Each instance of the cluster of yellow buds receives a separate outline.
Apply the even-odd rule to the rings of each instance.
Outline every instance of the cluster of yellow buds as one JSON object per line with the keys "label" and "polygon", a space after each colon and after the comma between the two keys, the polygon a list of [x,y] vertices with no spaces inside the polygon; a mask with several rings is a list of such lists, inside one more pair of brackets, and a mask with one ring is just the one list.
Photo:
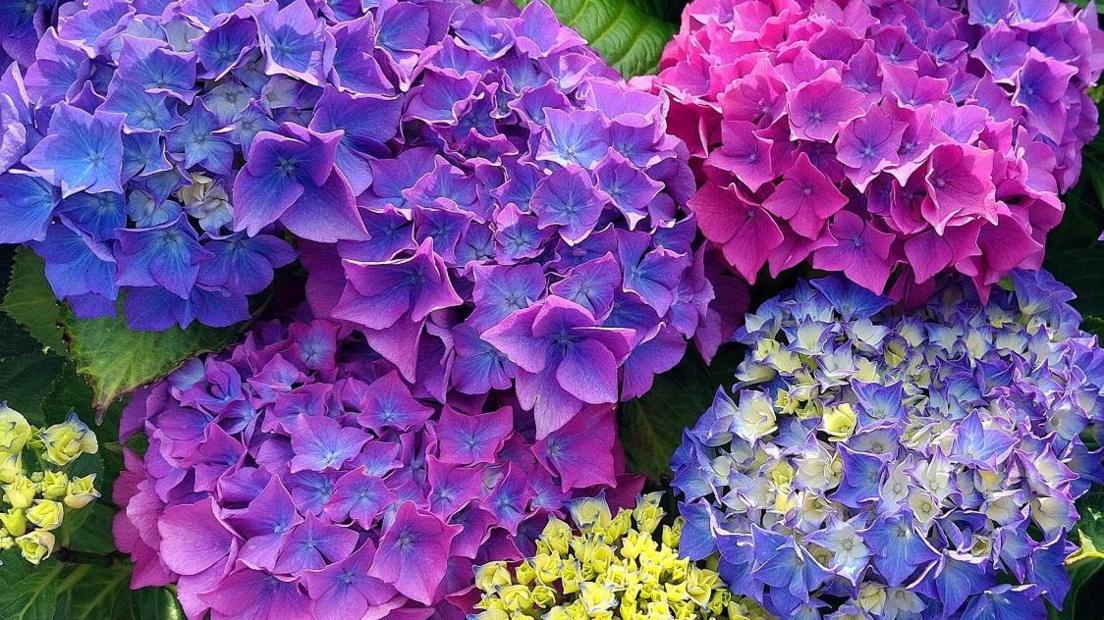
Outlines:
{"label": "cluster of yellow buds", "polygon": [[84,453],[95,454],[99,448],[94,433],[73,414],[65,422],[45,428],[35,428],[19,413],[0,402],[0,532],[0,551],[16,547],[27,561],[36,565],[51,554],[55,546],[54,530],[61,526],[66,508],[81,509],[101,495],[94,487],[95,474],[71,478],[63,469]]}
{"label": "cluster of yellow buds", "polygon": [[660,504],[662,493],[644,495],[633,510],[621,510],[614,517],[603,497],[579,500],[570,505],[570,517],[576,529],[564,521],[552,517],[536,544],[536,555],[514,566],[502,561],[488,563],[477,569],[476,584],[482,593],[477,620],[517,620],[540,618],[551,620],[613,619],[630,620],[687,620],[698,619],[765,620],[771,617],[753,602],[731,595],[717,573],[679,556],[677,549],[683,526],[681,517],[671,525],[660,525],[665,513]]}

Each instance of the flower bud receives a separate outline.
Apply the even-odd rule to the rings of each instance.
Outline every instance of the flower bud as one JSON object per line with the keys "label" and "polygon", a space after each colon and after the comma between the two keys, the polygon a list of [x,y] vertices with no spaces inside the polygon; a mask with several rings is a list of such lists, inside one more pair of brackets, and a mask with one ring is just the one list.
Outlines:
{"label": "flower bud", "polygon": [[55,538],[53,534],[47,531],[36,530],[19,537],[15,541],[24,559],[32,564],[38,564],[52,553],[55,543]]}
{"label": "flower bud", "polygon": [[89,474],[89,475],[73,479],[69,482],[67,492],[64,497],[64,503],[69,507],[75,509],[80,509],[86,506],[92,501],[102,495],[94,486],[96,474]]}
{"label": "flower bud", "polygon": [[60,526],[63,520],[64,514],[64,505],[60,502],[52,500],[36,500],[33,507],[26,511],[26,517],[28,521],[37,526],[43,530],[53,530]]}
{"label": "flower bud", "polygon": [[22,453],[4,456],[0,456],[0,483],[10,483],[24,475],[24,470],[22,462]]}
{"label": "flower bud", "polygon": [[98,444],[95,434],[73,414],[70,415],[66,422],[54,425],[42,431],[41,438],[46,450],[46,459],[53,464],[64,467],[84,453],[95,454],[98,450]]}
{"label": "flower bud", "polygon": [[0,524],[7,533],[13,538],[23,535],[26,531],[26,521],[23,509],[13,509],[4,513],[0,513]]}
{"label": "flower bud", "polygon": [[36,494],[35,485],[30,479],[24,476],[20,476],[3,487],[4,491],[3,497],[4,501],[14,508],[21,509],[30,507]]}
{"label": "flower bud", "polygon": [[853,433],[856,427],[857,417],[851,405],[847,403],[843,403],[835,407],[831,407],[826,409],[823,415],[823,426],[826,433],[833,439],[841,440],[850,437]]}
{"label": "flower bud", "polygon": [[43,497],[47,499],[58,500],[62,499],[66,494],[69,484],[69,478],[64,472],[56,471],[49,471],[44,473],[43,479],[39,485]]}
{"label": "flower bud", "polygon": [[33,432],[31,427],[25,418],[5,403],[0,403],[0,454],[19,454],[31,437]]}

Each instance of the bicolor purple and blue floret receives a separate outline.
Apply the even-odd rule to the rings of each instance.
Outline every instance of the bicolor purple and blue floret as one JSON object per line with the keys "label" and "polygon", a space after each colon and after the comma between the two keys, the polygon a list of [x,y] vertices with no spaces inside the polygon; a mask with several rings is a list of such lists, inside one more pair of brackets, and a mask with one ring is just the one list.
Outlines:
{"label": "bicolor purple and blue floret", "polygon": [[442,406],[403,379],[397,368],[335,322],[318,322],[262,325],[231,350],[191,360],[165,379],[137,392],[123,415],[121,441],[139,432],[149,440],[143,457],[126,451],[126,469],[115,486],[115,542],[136,563],[131,587],[173,584],[188,618],[238,618],[462,618],[477,598],[473,567],[495,560],[519,560],[534,553],[534,541],[551,515],[564,517],[568,500],[604,492],[613,506],[632,505],[642,480],[625,475],[612,407],[594,408],[538,441],[530,417],[507,399],[490,400],[484,395]]}
{"label": "bicolor purple and blue floret", "polygon": [[1064,209],[1058,195],[1071,187],[1080,173],[1082,148],[1097,134],[1097,106],[1086,96],[1104,68],[1104,45],[1094,8],[1047,0],[873,0],[823,1],[695,0],[683,12],[681,29],[665,50],[658,76],[641,79],[673,97],[668,120],[673,134],[685,139],[702,181],[691,204],[704,234],[722,249],[730,266],[752,283],[766,265],[772,277],[809,259],[815,269],[842,273],[871,290],[922,301],[935,290],[938,273],[959,273],[972,279],[982,296],[1013,269],[1040,267],[1046,234],[1059,223]]}
{"label": "bicolor purple and blue floret", "polygon": [[853,612],[869,618],[1045,618],[1045,603],[1060,608],[1071,583],[1062,562],[1074,547],[1068,536],[1079,520],[1074,501],[1102,479],[1101,452],[1095,447],[1104,413],[1104,355],[1095,338],[1079,331],[1080,315],[1067,304],[1074,295],[1045,272],[1015,271],[1007,288],[995,288],[987,304],[980,302],[968,278],[945,284],[924,308],[903,314],[890,308],[891,302],[837,276],[806,282],[760,306],[736,337],[749,349],[738,370],[734,397],[720,390],[711,408],[687,431],[672,464],[686,526],[682,552],[697,559],[719,551],[721,573],[734,592],[754,598],[776,616],[811,620]]}

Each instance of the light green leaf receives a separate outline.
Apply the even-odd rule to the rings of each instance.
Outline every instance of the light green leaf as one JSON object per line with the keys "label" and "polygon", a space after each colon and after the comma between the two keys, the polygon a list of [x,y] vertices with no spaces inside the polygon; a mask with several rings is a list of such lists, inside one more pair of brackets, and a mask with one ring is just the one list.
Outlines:
{"label": "light green leaf", "polygon": [[21,247],[16,250],[7,290],[0,308],[22,326],[48,351],[56,352],[63,355],[66,349],[60,326],[60,307],[52,290],[45,276],[45,265],[41,258],[25,247]]}
{"label": "light green leaf", "polygon": [[[590,45],[595,51],[626,78],[653,72],[657,68],[663,48],[676,31],[676,26],[649,13],[633,0],[549,0],[548,3],[563,24],[576,30]],[[522,5],[528,4],[528,0],[519,0]]]}
{"label": "light green leaf", "polygon": [[200,352],[219,348],[230,342],[239,332],[238,328],[214,329],[196,324],[184,331],[176,327],[160,332],[144,332],[132,331],[122,318],[109,317],[89,320],[77,320],[67,312],[62,318],[70,345],[71,356],[79,373],[84,376],[92,387],[94,394],[93,405],[99,409],[106,408],[120,395],[166,375],[186,359]]}
{"label": "light green leaf", "polygon": [[740,358],[740,350],[734,347],[724,349],[708,367],[692,345],[683,360],[674,369],[656,377],[652,388],[648,393],[621,406],[618,417],[621,441],[626,448],[627,465],[630,471],[645,475],[654,482],[670,476],[670,459],[680,443],[684,429],[690,428],[711,404],[718,388],[730,386],[734,381],[735,368]]}

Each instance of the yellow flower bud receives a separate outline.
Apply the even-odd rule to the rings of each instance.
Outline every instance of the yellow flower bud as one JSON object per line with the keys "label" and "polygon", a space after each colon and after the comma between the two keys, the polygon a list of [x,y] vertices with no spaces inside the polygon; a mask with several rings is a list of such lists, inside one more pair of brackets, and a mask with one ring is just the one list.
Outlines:
{"label": "yellow flower bud", "polygon": [[22,461],[22,453],[4,456],[0,455],[0,483],[10,483],[24,475],[24,471]]}
{"label": "yellow flower bud", "polygon": [[475,581],[476,587],[483,591],[488,592],[495,590],[500,587],[508,585],[512,582],[510,572],[505,561],[493,561],[478,567],[475,572]]}
{"label": "yellow flower bud", "polygon": [[887,598],[887,594],[884,586],[873,582],[869,582],[864,584],[860,590],[858,600],[859,605],[866,611],[874,615],[881,615]]}
{"label": "yellow flower bud", "polygon": [[95,435],[75,414],[71,414],[66,422],[54,425],[42,431],[40,438],[45,447],[46,452],[45,456],[48,461],[60,467],[64,467],[84,453],[95,454],[98,450],[98,443]]}
{"label": "yellow flower bud", "polygon": [[67,491],[64,497],[64,503],[69,507],[75,509],[80,509],[86,506],[92,501],[101,496],[100,492],[94,488],[95,474],[89,474],[89,475],[73,479],[68,485]]}
{"label": "yellow flower bud", "polygon": [[847,403],[843,403],[835,407],[830,407],[826,409],[823,415],[823,427],[825,431],[831,439],[840,440],[850,437],[853,433],[856,427],[857,417],[851,405]]}
{"label": "yellow flower bud", "polygon": [[60,502],[52,500],[36,500],[33,507],[26,511],[26,517],[29,522],[37,526],[41,529],[47,531],[55,529],[61,525],[64,515],[64,505]]}
{"label": "yellow flower bud", "polygon": [[546,585],[539,585],[534,587],[531,593],[531,601],[533,606],[542,609],[548,609],[555,605],[557,597],[556,590]]}
{"label": "yellow flower bud", "polygon": [[572,520],[580,530],[584,532],[603,527],[609,523],[612,518],[609,507],[604,498],[586,498],[573,501],[569,507]]}
{"label": "yellow flower bud", "polygon": [[524,610],[531,608],[531,595],[530,590],[527,586],[517,584],[504,587],[498,592],[507,609],[511,611]]}
{"label": "yellow flower bud", "polygon": [[0,403],[0,454],[12,455],[20,453],[33,434],[32,428],[25,418],[5,403]]}
{"label": "yellow flower bud", "polygon": [[593,615],[597,612],[611,609],[616,603],[614,593],[603,585],[592,582],[587,582],[580,585],[580,601],[587,612]]}
{"label": "yellow flower bud", "polygon": [[24,510],[20,509],[13,509],[4,513],[0,513],[0,523],[11,537],[17,537],[26,533],[26,520]]}
{"label": "yellow flower bud", "polygon": [[20,476],[3,487],[4,491],[3,498],[11,507],[19,509],[30,507],[36,494],[35,485],[30,479],[24,476]]}
{"label": "yellow flower bud", "polygon": [[32,564],[38,564],[52,553],[55,543],[55,538],[53,534],[47,531],[36,530],[16,538],[15,542],[19,549],[23,558]]}
{"label": "yellow flower bud", "polygon": [[68,476],[63,472],[57,471],[46,471],[40,484],[41,493],[46,499],[59,500],[65,497],[68,488],[69,482]]}

